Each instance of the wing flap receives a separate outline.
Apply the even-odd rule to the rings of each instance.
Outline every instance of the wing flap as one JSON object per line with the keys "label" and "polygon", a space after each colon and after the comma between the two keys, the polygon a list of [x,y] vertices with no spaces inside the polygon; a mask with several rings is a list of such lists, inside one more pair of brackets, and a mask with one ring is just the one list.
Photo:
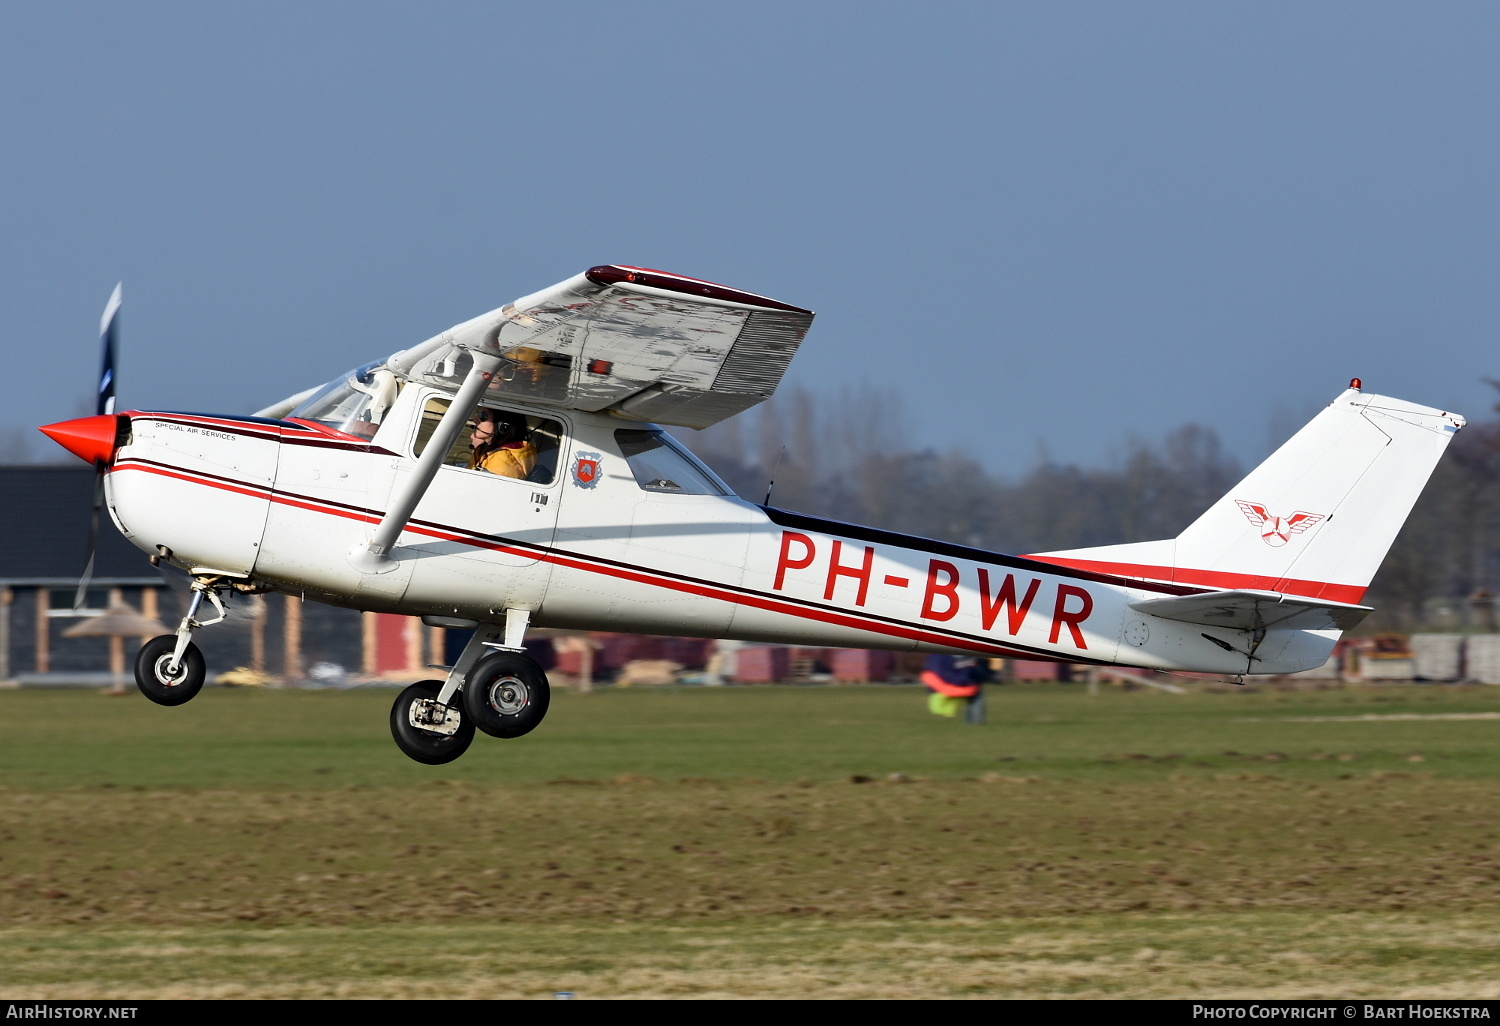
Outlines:
{"label": "wing flap", "polygon": [[1348,630],[1356,626],[1373,610],[1369,607],[1254,590],[1225,590],[1189,595],[1152,598],[1130,602],[1131,608],[1143,613],[1187,623],[1241,630],[1270,629],[1315,630]]}

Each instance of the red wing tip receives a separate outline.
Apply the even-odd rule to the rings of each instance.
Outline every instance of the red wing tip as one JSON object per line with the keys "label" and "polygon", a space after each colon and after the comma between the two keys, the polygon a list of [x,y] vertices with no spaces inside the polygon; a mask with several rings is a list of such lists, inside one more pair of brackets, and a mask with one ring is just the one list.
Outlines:
{"label": "red wing tip", "polygon": [[687,296],[700,296],[770,309],[811,315],[812,311],[790,305],[762,296],[704,280],[659,270],[628,265],[601,265],[590,268],[585,274],[591,281],[604,286],[626,283],[680,293]]}

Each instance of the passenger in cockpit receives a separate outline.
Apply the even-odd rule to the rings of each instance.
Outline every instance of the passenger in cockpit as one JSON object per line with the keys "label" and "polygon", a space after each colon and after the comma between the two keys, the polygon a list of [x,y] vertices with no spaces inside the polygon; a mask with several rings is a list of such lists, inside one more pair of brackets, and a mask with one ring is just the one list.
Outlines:
{"label": "passenger in cockpit", "polygon": [[469,467],[505,477],[525,479],[536,465],[538,450],[528,439],[527,423],[524,416],[483,408],[478,411],[470,438],[472,449]]}

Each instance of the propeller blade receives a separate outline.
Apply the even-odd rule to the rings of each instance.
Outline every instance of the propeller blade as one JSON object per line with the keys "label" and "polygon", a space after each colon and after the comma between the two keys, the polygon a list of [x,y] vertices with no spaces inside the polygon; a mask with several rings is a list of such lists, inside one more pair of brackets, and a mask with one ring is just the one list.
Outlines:
{"label": "propeller blade", "polygon": [[[106,305],[100,324],[102,358],[97,390],[96,415],[110,415],[114,414],[116,395],[116,350],[119,327],[119,314],[122,303],[123,283],[117,283]],[[105,461],[96,459],[92,506],[87,546],[87,562],[75,594],[74,611],[83,607],[94,570],[107,467]]]}
{"label": "propeller blade", "polygon": [[81,609],[84,605],[94,569],[101,514],[104,498],[105,464],[100,461],[95,463],[96,471],[94,480],[93,499],[87,547],[87,558],[86,565],[75,594],[74,611]]}
{"label": "propeller blade", "polygon": [[96,415],[113,414],[115,406],[115,361],[123,283],[118,283],[112,293],[102,316],[100,326],[102,357],[97,393]]}

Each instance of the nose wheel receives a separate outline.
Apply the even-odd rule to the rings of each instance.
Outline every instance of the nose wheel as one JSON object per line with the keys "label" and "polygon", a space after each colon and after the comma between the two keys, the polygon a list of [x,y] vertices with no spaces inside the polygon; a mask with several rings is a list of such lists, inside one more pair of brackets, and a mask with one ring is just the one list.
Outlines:
{"label": "nose wheel", "polygon": [[175,635],[163,635],[149,641],[140,649],[135,662],[135,676],[139,690],[154,703],[165,706],[177,706],[185,703],[194,697],[202,687],[206,677],[206,663],[198,647],[189,641],[180,658],[175,655],[179,638]]}

